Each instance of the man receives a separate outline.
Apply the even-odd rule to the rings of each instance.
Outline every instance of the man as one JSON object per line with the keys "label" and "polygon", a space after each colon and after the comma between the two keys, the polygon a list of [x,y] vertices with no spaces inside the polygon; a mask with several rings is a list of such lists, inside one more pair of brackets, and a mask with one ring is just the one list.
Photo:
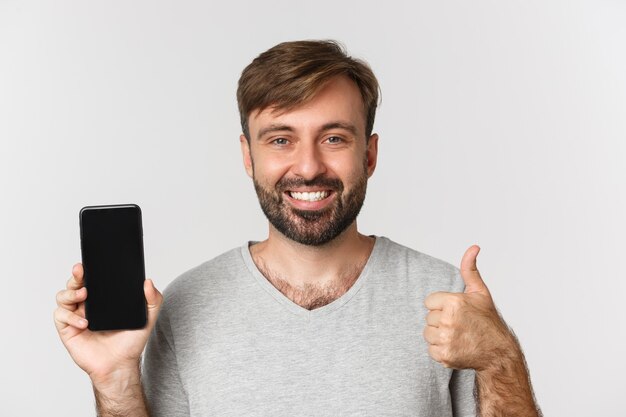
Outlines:
{"label": "man", "polygon": [[[351,58],[334,42],[303,41],[279,44],[257,57],[243,72],[239,82],[238,99],[243,133],[240,138],[244,167],[253,181],[262,208],[269,221],[269,238],[230,251],[183,274],[168,287],[164,299],[148,279],[144,288],[149,311],[148,325],[142,330],[98,333],[86,330],[83,302],[87,297],[81,264],[75,266],[66,290],[58,292],[55,320],[61,338],[76,363],[90,375],[100,415],[167,416],[265,416],[348,415],[475,416],[479,407],[481,416],[538,416],[521,348],[500,317],[476,268],[477,245],[469,248],[462,259],[460,272],[449,264],[394,243],[387,238],[361,235],[355,220],[364,201],[367,181],[376,168],[379,135],[371,133],[378,99],[378,84],[367,64]],[[148,339],[141,379],[140,358]]]}

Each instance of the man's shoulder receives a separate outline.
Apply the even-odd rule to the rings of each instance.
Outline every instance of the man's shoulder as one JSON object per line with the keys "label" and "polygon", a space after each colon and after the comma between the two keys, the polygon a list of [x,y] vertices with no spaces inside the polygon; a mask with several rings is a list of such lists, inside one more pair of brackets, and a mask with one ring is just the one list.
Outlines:
{"label": "man's shoulder", "polygon": [[386,237],[379,237],[382,241],[384,248],[381,252],[380,261],[382,269],[393,273],[404,272],[410,279],[419,281],[421,285],[426,285],[435,287],[447,291],[462,291],[463,285],[459,269],[455,266],[448,262],[428,254],[396,242]]}
{"label": "man's shoulder", "polygon": [[445,271],[454,273],[459,269],[448,262],[433,256],[396,242],[386,237],[382,236],[377,238],[383,241],[385,248],[386,261],[392,263],[403,261],[418,264],[425,268]]}
{"label": "man's shoulder", "polygon": [[233,282],[232,277],[241,274],[245,269],[245,265],[242,258],[241,251],[242,247],[236,247],[225,252],[186,271],[173,280],[167,287],[164,292],[166,298],[178,297],[182,296],[187,297],[194,294],[200,295],[208,291],[219,289],[224,282]]}

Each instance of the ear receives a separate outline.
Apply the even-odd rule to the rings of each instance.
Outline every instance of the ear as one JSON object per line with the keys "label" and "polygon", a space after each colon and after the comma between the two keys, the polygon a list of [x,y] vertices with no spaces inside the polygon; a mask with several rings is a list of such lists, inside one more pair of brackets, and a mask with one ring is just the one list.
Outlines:
{"label": "ear", "polygon": [[240,142],[243,161],[246,172],[251,179],[253,176],[253,168],[251,155],[250,150],[250,145],[246,137],[242,134],[240,137]]}
{"label": "ear", "polygon": [[378,142],[379,136],[376,134],[372,134],[369,139],[367,145],[366,153],[367,161],[367,166],[368,178],[372,176],[375,170],[377,162],[378,146]]}

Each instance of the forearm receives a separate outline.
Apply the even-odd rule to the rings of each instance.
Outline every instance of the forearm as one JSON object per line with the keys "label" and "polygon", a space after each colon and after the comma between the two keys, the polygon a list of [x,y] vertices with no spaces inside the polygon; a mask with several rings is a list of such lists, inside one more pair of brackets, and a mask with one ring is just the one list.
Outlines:
{"label": "forearm", "polygon": [[98,417],[149,417],[141,382],[139,366],[135,369],[119,371],[103,380],[95,381],[93,385],[96,403]]}
{"label": "forearm", "polygon": [[494,361],[490,367],[476,372],[476,392],[479,415],[483,417],[500,417],[509,416],[532,417],[542,417],[541,412],[535,401],[529,374],[523,353],[515,337],[511,335],[510,347],[502,352],[498,359]]}

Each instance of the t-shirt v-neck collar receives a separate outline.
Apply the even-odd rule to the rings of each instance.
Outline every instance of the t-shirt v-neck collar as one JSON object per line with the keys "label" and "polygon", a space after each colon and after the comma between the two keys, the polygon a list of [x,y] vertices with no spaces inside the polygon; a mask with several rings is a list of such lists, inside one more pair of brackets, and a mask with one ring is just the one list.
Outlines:
{"label": "t-shirt v-neck collar", "polygon": [[327,305],[311,310],[305,308],[292,301],[271,284],[259,270],[253,260],[249,248],[250,245],[257,242],[248,242],[241,247],[241,252],[244,263],[251,274],[257,282],[265,291],[290,312],[297,315],[309,318],[321,316],[328,314],[340,308],[347,303],[362,288],[366,281],[368,276],[379,258],[379,254],[382,250],[385,238],[373,236],[375,240],[374,246],[366,263],[359,276],[347,292]]}

